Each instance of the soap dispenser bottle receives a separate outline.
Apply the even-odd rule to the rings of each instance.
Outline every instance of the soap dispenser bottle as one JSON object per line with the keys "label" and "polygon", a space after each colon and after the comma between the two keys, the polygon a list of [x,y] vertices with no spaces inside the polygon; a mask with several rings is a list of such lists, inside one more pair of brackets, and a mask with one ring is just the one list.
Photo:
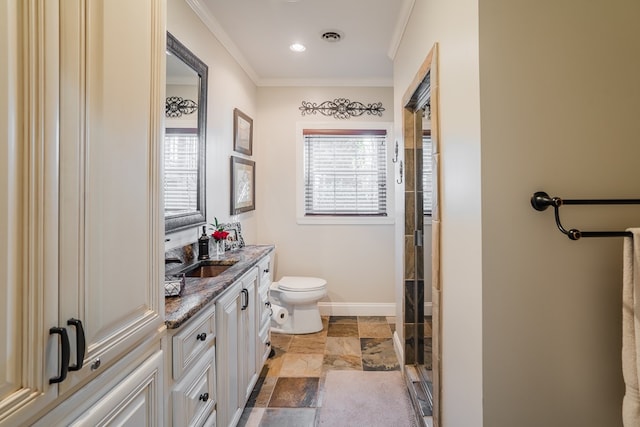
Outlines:
{"label": "soap dispenser bottle", "polygon": [[209,259],[209,242],[210,238],[209,237],[206,233],[206,226],[202,226],[202,234],[198,240],[199,244],[199,251],[198,260],[204,260]]}

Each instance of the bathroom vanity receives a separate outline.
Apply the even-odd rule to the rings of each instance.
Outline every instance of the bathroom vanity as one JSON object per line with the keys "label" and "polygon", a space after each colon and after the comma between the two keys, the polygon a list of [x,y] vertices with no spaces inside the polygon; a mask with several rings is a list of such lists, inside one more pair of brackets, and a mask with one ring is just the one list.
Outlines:
{"label": "bathroom vanity", "polygon": [[168,329],[168,360],[166,365],[171,367],[171,375],[167,385],[165,417],[168,425],[225,426],[236,426],[270,351],[270,310],[268,298],[268,291],[272,281],[274,245],[248,246],[233,252],[228,252],[219,260],[187,261],[169,268],[167,274],[186,272],[185,285],[180,296],[165,298],[165,322]]}

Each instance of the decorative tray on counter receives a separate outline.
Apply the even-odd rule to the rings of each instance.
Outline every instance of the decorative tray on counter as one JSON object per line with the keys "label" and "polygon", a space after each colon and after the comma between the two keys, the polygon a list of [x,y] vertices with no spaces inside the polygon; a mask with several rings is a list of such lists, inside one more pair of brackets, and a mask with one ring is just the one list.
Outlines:
{"label": "decorative tray on counter", "polygon": [[178,276],[169,278],[165,277],[164,287],[165,293],[165,297],[180,296],[184,288],[185,284],[185,277],[183,273],[181,276]]}

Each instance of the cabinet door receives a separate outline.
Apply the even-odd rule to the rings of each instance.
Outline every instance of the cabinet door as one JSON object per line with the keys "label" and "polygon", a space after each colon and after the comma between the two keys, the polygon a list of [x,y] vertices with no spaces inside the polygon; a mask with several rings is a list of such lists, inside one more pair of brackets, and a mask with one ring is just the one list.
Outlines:
{"label": "cabinet door", "polygon": [[236,425],[242,412],[241,396],[245,395],[245,387],[241,384],[243,375],[241,365],[245,355],[240,336],[242,332],[241,317],[243,302],[241,282],[238,282],[225,291],[225,295],[216,302],[216,324],[217,328],[216,337],[216,349],[218,412],[218,425],[223,426]]}
{"label": "cabinet door", "polygon": [[259,308],[257,304],[258,300],[257,291],[257,273],[254,269],[251,273],[245,276],[242,280],[242,285],[244,294],[244,308],[241,312],[242,334],[240,335],[243,359],[242,360],[243,377],[242,385],[244,386],[241,404],[244,405],[250,396],[253,388],[257,381],[258,377],[257,349],[258,321],[257,312]]}
{"label": "cabinet door", "polygon": [[241,416],[244,407],[258,378],[256,342],[257,328],[257,269],[252,269],[227,290],[222,298],[216,303],[217,347],[216,363],[218,370],[217,380],[218,390],[218,424],[222,426],[236,425]]}
{"label": "cabinet door", "polygon": [[157,352],[116,386],[73,421],[65,424],[73,427],[88,426],[103,426],[110,425],[127,427],[162,426],[163,422],[162,398],[163,376],[163,352]]}
{"label": "cabinet door", "polygon": [[69,327],[72,366],[84,361],[84,366],[69,377],[61,386],[64,391],[83,381],[94,371],[102,371],[161,325],[164,306],[161,292],[163,215],[161,210],[159,165],[165,42],[163,8],[161,0],[72,0],[61,2],[60,103],[60,323],[65,324],[72,318],[82,320],[87,350],[81,361],[75,344],[79,337],[79,328]]}
{"label": "cabinet door", "polygon": [[57,326],[58,235],[57,174],[57,135],[58,27],[56,2],[25,2],[18,0],[6,0],[0,8],[0,122],[0,311],[2,318],[0,325],[0,424],[23,425],[27,419],[57,397],[57,384],[49,385],[49,379],[58,375],[59,336],[49,338],[49,328]]}
{"label": "cabinet door", "polygon": [[172,391],[173,411],[173,426],[197,426],[204,425],[207,420],[215,413],[216,403],[215,350],[215,346],[204,353],[197,365],[190,370],[180,382],[175,385]]}

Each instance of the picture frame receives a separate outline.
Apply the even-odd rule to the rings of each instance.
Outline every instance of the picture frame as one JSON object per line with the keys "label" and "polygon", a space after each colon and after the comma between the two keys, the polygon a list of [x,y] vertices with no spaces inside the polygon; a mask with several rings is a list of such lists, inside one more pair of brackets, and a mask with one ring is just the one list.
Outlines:
{"label": "picture frame", "polygon": [[233,128],[234,136],[234,143],[233,150],[239,153],[251,156],[252,154],[253,130],[253,121],[249,116],[236,108],[234,110],[234,124]]}
{"label": "picture frame", "polygon": [[231,216],[248,211],[255,210],[255,162],[241,157],[231,156],[231,175],[230,179],[231,187],[230,191],[231,199]]}
{"label": "picture frame", "polygon": [[240,222],[233,222],[231,223],[227,223],[221,224],[224,230],[230,233],[225,241],[225,251],[234,251],[246,246],[242,235]]}

